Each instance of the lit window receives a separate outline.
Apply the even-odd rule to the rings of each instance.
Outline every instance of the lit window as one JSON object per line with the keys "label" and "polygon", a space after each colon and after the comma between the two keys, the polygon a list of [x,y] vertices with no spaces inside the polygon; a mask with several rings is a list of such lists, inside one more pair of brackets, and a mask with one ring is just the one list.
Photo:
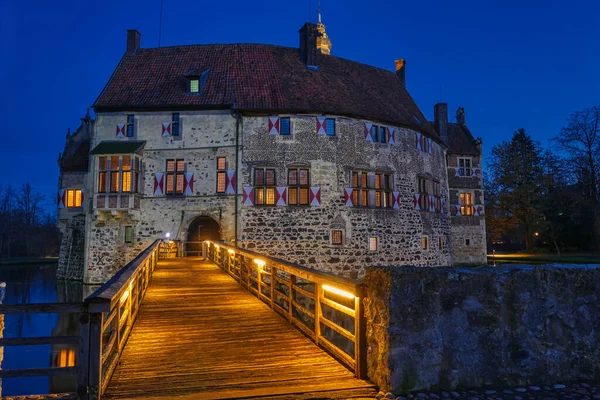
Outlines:
{"label": "lit window", "polygon": [[133,137],[135,136],[134,127],[134,115],[127,115],[126,134],[127,137]]}
{"label": "lit window", "polygon": [[336,125],[335,124],[335,119],[331,118],[327,118],[329,119],[326,119],[326,134],[330,136],[335,136]]}
{"label": "lit window", "polygon": [[422,236],[422,249],[426,250],[427,248],[428,250],[428,237],[426,236]]}
{"label": "lit window", "polygon": [[179,136],[180,134],[180,117],[179,113],[173,113],[172,115],[171,128],[171,132],[172,136]]}
{"label": "lit window", "polygon": [[[355,207],[393,208],[392,197],[392,175],[388,173],[370,173],[363,171],[352,171],[351,176],[351,187],[354,189],[352,193],[352,202]],[[370,200],[369,198],[369,192],[375,195]],[[369,178],[369,173],[372,176]]]}
{"label": "lit window", "polygon": [[290,135],[291,131],[290,127],[291,123],[290,121],[290,117],[281,117],[280,120],[280,134],[283,135]]}
{"label": "lit window", "polygon": [[217,193],[225,193],[226,191],[226,158],[224,157],[217,157]]}
{"label": "lit window", "polygon": [[225,193],[226,189],[226,172],[224,171],[218,171],[217,174],[217,193]]}
{"label": "lit window", "polygon": [[370,237],[369,240],[369,251],[377,251],[378,249],[378,238],[376,237]]}
{"label": "lit window", "polygon": [[125,228],[124,239],[125,243],[132,243],[133,241],[133,227],[131,226],[126,226]]}
{"label": "lit window", "polygon": [[197,79],[190,79],[190,92],[193,93],[198,93],[199,91],[199,80]]}
{"label": "lit window", "polygon": [[331,243],[334,245],[342,245],[343,243],[343,231],[341,230],[335,229],[331,231]]}
{"label": "lit window", "polygon": [[224,157],[218,157],[217,160],[217,170],[226,170],[226,158]]}
{"label": "lit window", "polygon": [[111,193],[137,193],[138,187],[139,172],[140,166],[140,158],[134,155],[125,155],[121,156],[98,156],[98,176],[97,187],[98,193],[106,193],[108,188]]}
{"label": "lit window", "polygon": [[471,158],[458,158],[459,171],[459,175],[464,177],[468,177],[472,175],[472,171]]}
{"label": "lit window", "polygon": [[183,194],[184,190],[184,186],[185,162],[183,159],[171,159],[166,161],[166,188],[165,195],[179,195]]}
{"label": "lit window", "polygon": [[255,205],[275,205],[275,187],[276,183],[275,178],[275,170],[266,168],[256,168],[254,172],[254,179]]}
{"label": "lit window", "polygon": [[474,208],[472,202],[472,193],[469,192],[459,193],[460,211],[461,215],[473,215],[474,211]]}
{"label": "lit window", "polygon": [[82,205],[82,190],[80,189],[70,189],[68,190],[67,191],[67,202],[66,207],[70,208],[81,207]]}
{"label": "lit window", "polygon": [[288,171],[288,205],[309,205],[309,170],[304,168],[290,168]]}

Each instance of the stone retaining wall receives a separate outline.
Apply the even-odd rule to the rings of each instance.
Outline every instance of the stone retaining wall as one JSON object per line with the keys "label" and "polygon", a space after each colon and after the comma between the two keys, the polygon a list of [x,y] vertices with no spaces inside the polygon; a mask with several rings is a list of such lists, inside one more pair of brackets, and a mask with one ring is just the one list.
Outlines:
{"label": "stone retaining wall", "polygon": [[549,266],[480,267],[471,269],[448,267],[424,268],[409,267],[397,268],[367,268],[365,279],[367,294],[365,309],[367,324],[367,361],[369,378],[383,390],[400,393],[416,390],[448,390],[460,387],[480,387],[486,385],[500,385],[549,384],[581,380],[600,380],[600,266]]}

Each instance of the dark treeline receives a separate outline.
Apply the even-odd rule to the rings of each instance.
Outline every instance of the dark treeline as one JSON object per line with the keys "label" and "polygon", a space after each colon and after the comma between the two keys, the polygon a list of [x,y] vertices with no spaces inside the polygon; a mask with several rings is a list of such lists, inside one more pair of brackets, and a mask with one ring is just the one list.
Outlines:
{"label": "dark treeline", "polygon": [[511,250],[528,250],[584,252],[600,250],[600,105],[571,114],[566,124],[550,142],[550,148],[544,149],[530,138],[524,128],[516,131],[511,140],[502,142],[492,148],[485,178],[487,226],[488,243],[517,243]]}
{"label": "dark treeline", "polygon": [[43,195],[35,190],[27,182],[19,190],[9,186],[0,186],[0,258],[57,256],[60,243],[60,232],[57,226],[55,215],[44,212],[43,206],[49,202]]}

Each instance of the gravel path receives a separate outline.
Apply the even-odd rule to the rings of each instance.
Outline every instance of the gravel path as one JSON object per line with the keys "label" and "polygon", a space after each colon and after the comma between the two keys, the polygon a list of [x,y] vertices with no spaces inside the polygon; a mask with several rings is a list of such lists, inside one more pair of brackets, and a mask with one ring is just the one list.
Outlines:
{"label": "gravel path", "polygon": [[568,385],[558,384],[552,387],[544,386],[529,386],[505,388],[486,388],[474,390],[463,390],[434,392],[415,392],[407,395],[395,396],[390,393],[379,392],[376,398],[377,400],[386,399],[394,399],[399,400],[414,399],[418,400],[422,399],[477,400],[520,400],[537,399],[544,400],[573,399],[600,400],[600,384],[577,383]]}

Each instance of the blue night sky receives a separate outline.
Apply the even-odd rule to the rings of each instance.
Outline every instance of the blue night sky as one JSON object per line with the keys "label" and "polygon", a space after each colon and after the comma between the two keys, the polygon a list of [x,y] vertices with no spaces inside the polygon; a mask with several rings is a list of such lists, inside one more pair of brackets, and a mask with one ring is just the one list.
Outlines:
{"label": "blue night sky", "polygon": [[[510,138],[514,130],[523,127],[543,145],[561,129],[571,112],[600,104],[600,73],[600,42],[597,27],[600,4],[598,0],[523,0],[459,1],[323,0],[322,10],[323,20],[333,44],[333,55],[392,70],[396,58],[407,59],[407,87],[422,111],[431,119],[434,104],[441,100],[448,103],[451,120],[458,105],[465,107],[467,123],[474,135],[483,137],[486,153],[499,141]],[[75,129],[104,86],[125,50],[126,29],[138,29],[142,35],[142,47],[157,47],[158,41],[160,0],[128,0],[93,2],[80,0],[38,1],[2,0],[0,6],[0,109],[4,140],[0,150],[3,165],[0,183],[18,186],[27,181],[52,199],[56,193],[58,172],[57,155],[63,148],[67,128]],[[214,1],[164,0],[162,46],[215,43],[267,43],[298,47],[298,29],[309,19],[316,21],[316,0]]]}

